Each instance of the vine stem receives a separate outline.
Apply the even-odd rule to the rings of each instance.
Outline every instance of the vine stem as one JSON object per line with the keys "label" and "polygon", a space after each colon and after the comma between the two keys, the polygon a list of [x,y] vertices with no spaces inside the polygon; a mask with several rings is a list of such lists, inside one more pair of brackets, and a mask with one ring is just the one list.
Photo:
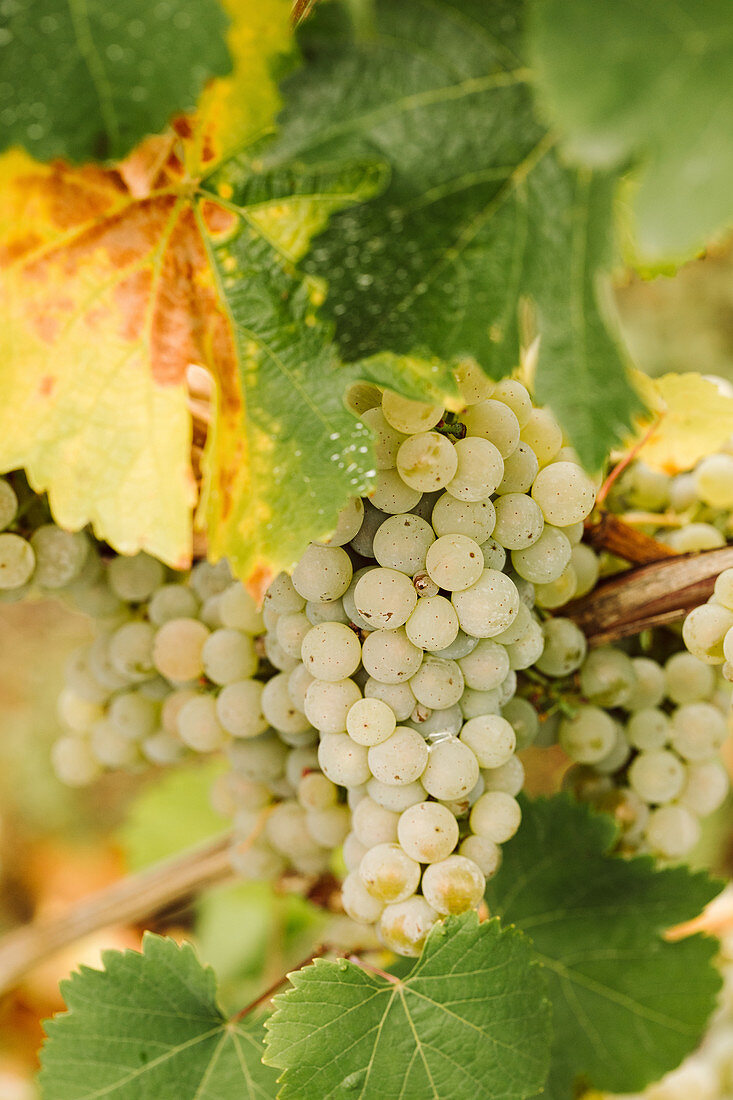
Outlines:
{"label": "vine stem", "polygon": [[232,836],[228,833],[142,872],[131,875],[93,894],[59,917],[34,921],[8,933],[0,942],[0,992],[8,991],[25,974],[53,953],[100,929],[118,924],[134,924],[202,889],[233,877],[229,854]]}
{"label": "vine stem", "polygon": [[287,973],[280,976],[256,998],[230,1018],[230,1023],[235,1023],[241,1020],[258,1007],[270,1001],[280,987],[288,981],[289,974],[301,970],[312,963],[315,959],[324,956],[331,948],[327,945],[320,945],[304,959],[293,967]]}

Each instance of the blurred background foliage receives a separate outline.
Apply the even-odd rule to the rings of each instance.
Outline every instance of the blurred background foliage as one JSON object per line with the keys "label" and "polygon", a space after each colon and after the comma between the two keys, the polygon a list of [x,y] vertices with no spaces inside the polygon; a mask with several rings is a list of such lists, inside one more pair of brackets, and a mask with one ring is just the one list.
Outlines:
{"label": "blurred background foliage", "polygon": [[[52,774],[48,750],[58,731],[55,707],[68,654],[91,635],[85,618],[56,601],[0,604],[0,933],[32,918],[65,911],[78,900],[121,877],[219,832],[225,825],[208,806],[208,791],[217,763],[204,763],[169,773],[158,770],[108,776],[87,791],[65,789]],[[329,921],[339,920],[293,893],[277,893],[268,883],[219,885],[200,897],[155,917],[154,930],[196,942],[201,958],[216,967],[226,1008],[235,1009],[249,1002],[286,970],[295,966],[325,937]],[[616,299],[620,322],[632,362],[652,375],[689,370],[733,378],[733,246],[729,245],[686,265],[675,274],[644,280],[637,276],[619,279]],[[96,966],[103,948],[138,947],[143,928],[119,926],[90,937],[54,957],[26,977],[18,989],[0,1001],[0,1097],[4,1100],[36,1100],[33,1078],[42,1035],[41,1020],[63,1007],[57,983],[82,962]],[[733,845],[733,816],[728,802],[707,824],[693,863],[730,876]],[[567,763],[560,750],[531,750],[525,754],[531,793],[556,791]],[[728,750],[729,767],[733,766],[733,750]]]}

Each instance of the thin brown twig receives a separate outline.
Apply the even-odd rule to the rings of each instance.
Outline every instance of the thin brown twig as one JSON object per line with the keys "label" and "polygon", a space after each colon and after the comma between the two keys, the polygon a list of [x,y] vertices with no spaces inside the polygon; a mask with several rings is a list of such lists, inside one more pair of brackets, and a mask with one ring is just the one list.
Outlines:
{"label": "thin brown twig", "polygon": [[324,944],[319,946],[303,960],[284,974],[280,976],[256,998],[230,1018],[230,1023],[236,1023],[245,1017],[255,1009],[271,1000],[281,986],[287,982],[291,973],[301,970],[312,963],[315,959],[323,956],[330,950],[329,946]]}
{"label": "thin brown twig", "polygon": [[655,419],[641,438],[636,444],[625,453],[623,457],[610,472],[601,486],[597,495],[596,506],[602,505],[613,484],[628,466],[637,456],[639,452],[659,425],[665,414],[663,411]]}

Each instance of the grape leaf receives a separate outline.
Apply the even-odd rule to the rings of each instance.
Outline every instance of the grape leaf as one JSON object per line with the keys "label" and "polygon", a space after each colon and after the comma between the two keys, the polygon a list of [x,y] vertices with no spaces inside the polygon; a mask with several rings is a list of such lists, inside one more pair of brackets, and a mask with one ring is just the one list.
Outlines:
{"label": "grape leaf", "polygon": [[288,164],[294,159],[316,163],[369,155],[384,159],[392,169],[389,187],[376,200],[337,214],[312,249],[305,268],[329,282],[326,306],[334,321],[343,356],[355,360],[384,350],[411,355],[474,356],[494,378],[510,372],[537,332],[541,333],[537,393],[555,408],[585,463],[597,468],[609,446],[621,438],[638,403],[605,323],[605,275],[611,249],[613,178],[565,167],[554,153],[554,140],[537,119],[521,49],[522,6],[506,2],[487,5],[474,0],[376,0],[373,26],[360,35],[350,26],[343,5],[323,5],[305,21],[300,40],[308,64],[285,82],[281,135],[264,157],[266,165]]}
{"label": "grape leaf", "polygon": [[650,431],[653,420],[645,419],[640,423],[636,441],[643,440],[638,450],[639,457],[649,465],[673,473],[691,469],[700,459],[718,451],[733,433],[733,398],[721,392],[715,383],[695,372],[671,373],[654,379],[640,372],[635,372],[636,383],[653,417],[658,419],[657,425]]}
{"label": "grape leaf", "polygon": [[43,1047],[40,1081],[44,1100],[89,1100],[100,1095],[118,1100],[160,1100],[164,1097],[177,1097],[181,1100],[221,1100],[224,1096],[249,1100],[270,1100],[276,1093],[274,1072],[262,1063],[262,1020],[227,1021],[217,1003],[215,973],[199,963],[191,946],[146,933],[141,953],[105,951],[102,971],[84,967],[60,986],[69,1011],[45,1023],[48,1037]]}
{"label": "grape leaf", "polygon": [[733,221],[733,204],[729,183],[733,168],[733,91],[729,77],[733,56],[733,25],[726,0],[706,0],[671,6],[663,0],[630,0],[609,5],[589,0],[532,0],[529,26],[532,57],[539,87],[554,121],[565,135],[568,152],[578,161],[590,167],[626,166],[631,159],[638,164],[638,187],[631,200],[636,223],[639,249],[647,260],[682,259]]}
{"label": "grape leaf", "polygon": [[523,823],[518,835],[503,848],[502,868],[486,889],[490,911],[531,936],[535,951],[548,977],[555,1033],[550,1074],[544,1095],[550,1100],[567,1100],[577,1077],[600,1090],[623,1093],[639,1091],[678,1064],[698,1044],[721,982],[713,963],[718,942],[698,935],[673,944],[662,940],[662,930],[697,915],[722,886],[703,873],[693,873],[681,866],[657,871],[649,856],[627,860],[609,855],[617,835],[611,817],[594,813],[565,795],[551,799],[523,800]]}
{"label": "grape leaf", "polygon": [[266,1062],[284,1069],[279,1096],[286,1100],[334,1097],[346,1092],[356,1100],[389,1100],[406,1097],[449,1097],[453,1100],[489,1096],[494,1100],[525,1097],[541,1086],[547,1071],[549,1017],[539,970],[530,964],[530,944],[513,930],[501,930],[496,920],[479,925],[475,913],[448,920],[431,932],[422,955],[405,980],[389,981],[346,961],[332,962],[320,960],[290,976],[294,988],[275,998],[276,1011],[268,1021]]}
{"label": "grape leaf", "polygon": [[152,4],[139,0],[121,0],[112,6],[105,0],[88,0],[80,5],[51,0],[15,0],[4,9],[0,38],[3,60],[3,80],[0,87],[1,148],[20,144],[41,161],[59,157],[72,161],[122,159],[145,136],[163,129],[173,114],[193,109],[207,79],[230,72],[231,62],[224,38],[228,20],[217,0],[161,0]]}

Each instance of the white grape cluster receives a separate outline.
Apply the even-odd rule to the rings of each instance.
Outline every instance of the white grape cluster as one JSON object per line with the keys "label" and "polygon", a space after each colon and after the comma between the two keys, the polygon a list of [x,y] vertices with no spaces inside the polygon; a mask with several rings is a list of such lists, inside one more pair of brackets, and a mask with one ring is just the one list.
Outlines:
{"label": "white grape cluster", "polygon": [[[96,570],[98,564],[95,546],[84,532],[68,532],[51,523],[46,503],[30,491],[22,478],[17,475],[22,502],[9,478],[0,478],[0,601],[6,602],[18,600],[33,592],[49,595],[68,595],[84,585]],[[32,517],[24,513],[26,508],[33,513]]]}
{"label": "white grape cluster", "polygon": [[59,777],[69,785],[83,786],[93,781],[104,769],[133,768],[143,763],[164,764],[175,763],[188,753],[210,753],[223,749],[234,738],[258,733],[267,728],[258,708],[263,686],[255,677],[261,665],[257,638],[263,630],[262,617],[241,583],[233,581],[227,563],[198,563],[189,574],[172,574],[158,561],[143,553],[131,557],[117,556],[99,563],[99,572],[85,587],[74,590],[74,604],[93,611],[97,625],[96,639],[74,652],[67,666],[66,685],[58,699],[58,714],[66,732],[53,745],[52,760]]}
{"label": "white grape cluster", "polygon": [[574,763],[564,782],[579,796],[615,813],[622,830],[622,844],[627,850],[648,851],[664,859],[680,859],[696,844],[700,833],[699,819],[713,813],[722,803],[729,789],[728,774],[719,759],[720,748],[729,733],[730,690],[711,665],[683,650],[672,653],[663,664],[645,655],[632,656],[619,645],[605,645],[588,652],[584,635],[572,621],[557,616],[544,624],[545,649],[535,668],[549,678],[575,676],[558,691],[564,712],[558,708],[549,722],[549,731]]}
{"label": "white grape cluster", "polygon": [[[730,1100],[733,1095],[733,935],[725,931],[720,937],[720,949],[717,964],[724,983],[718,997],[717,1008],[709,1023],[706,1033],[699,1047],[677,1067],[659,1081],[651,1085],[642,1093],[607,1096],[605,1100]],[[731,891],[729,887],[713,905],[730,906]]]}
{"label": "white grape cluster", "polygon": [[265,654],[277,671],[263,688],[261,706],[269,731],[239,741],[229,750],[234,770],[228,788],[234,800],[242,783],[239,816],[244,832],[255,827],[274,782],[285,797],[269,813],[262,833],[253,843],[243,835],[239,863],[244,872],[269,865],[273,854],[302,868],[318,870],[331,848],[342,844],[347,872],[342,891],[345,911],[358,922],[376,924],[383,943],[401,954],[417,955],[431,926],[443,916],[477,907],[500,860],[500,847],[519,827],[523,768],[514,751],[530,743],[538,724],[531,705],[515,697],[517,671],[532,666],[543,652],[543,631],[532,611],[536,598],[577,591],[573,555],[595,498],[595,486],[566,447],[554,417],[533,405],[527,390],[515,379],[494,383],[469,368],[460,379],[465,408],[451,418],[442,409],[369,388],[358,411],[375,436],[378,473],[368,501],[354,499],[340,515],[338,528],[327,542],[311,544],[291,573],[278,575],[266,594],[263,609]]}
{"label": "white grape cluster", "polygon": [[733,569],[726,569],[716,578],[714,592],[706,603],[692,610],[687,616],[683,625],[683,639],[689,651],[701,661],[709,665],[720,665],[723,676],[729,681],[733,681]]}

